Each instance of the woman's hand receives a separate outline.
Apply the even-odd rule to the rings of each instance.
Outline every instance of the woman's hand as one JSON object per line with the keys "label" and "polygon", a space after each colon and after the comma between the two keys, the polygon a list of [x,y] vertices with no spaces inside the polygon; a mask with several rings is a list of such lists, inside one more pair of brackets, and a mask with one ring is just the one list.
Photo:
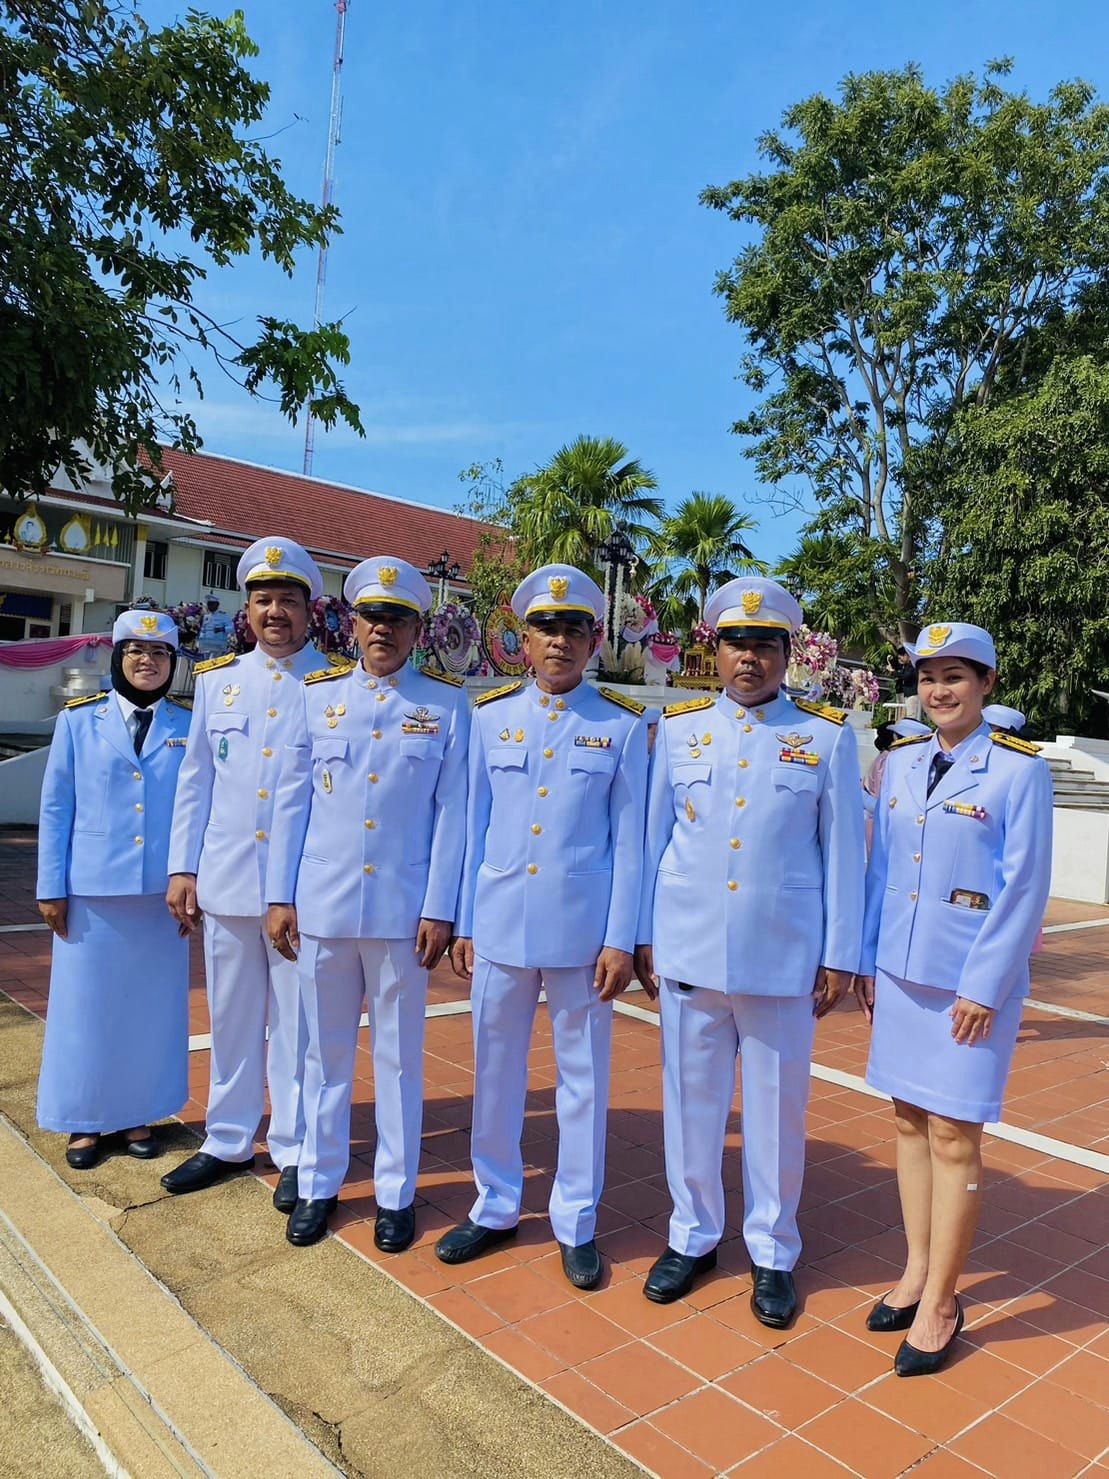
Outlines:
{"label": "woman's hand", "polygon": [[67,922],[68,902],[67,898],[37,900],[37,906],[41,917],[55,935],[63,939],[67,938]]}
{"label": "woman's hand", "polygon": [[872,1024],[875,993],[875,978],[870,976],[855,975],[853,982],[853,991],[859,1006],[868,1024]]}
{"label": "woman's hand", "polygon": [[960,997],[956,1001],[951,1013],[953,1024],[952,1035],[957,1043],[971,1045],[978,1041],[985,1041],[990,1034],[996,1011],[970,1000]]}

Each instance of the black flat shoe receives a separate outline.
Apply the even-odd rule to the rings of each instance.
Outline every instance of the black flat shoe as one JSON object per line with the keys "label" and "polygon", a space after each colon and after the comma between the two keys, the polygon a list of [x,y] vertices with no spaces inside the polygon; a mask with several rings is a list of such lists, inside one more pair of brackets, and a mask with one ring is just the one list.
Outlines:
{"label": "black flat shoe", "polygon": [[298,1191],[298,1167],[295,1165],[282,1168],[272,1199],[274,1208],[285,1216],[291,1214],[295,1207],[299,1198]]}
{"label": "black flat shoe", "polygon": [[124,1149],[126,1154],[135,1158],[148,1160],[160,1157],[164,1148],[152,1132],[146,1136],[139,1139],[129,1140],[125,1139]]}
{"label": "black flat shoe", "polygon": [[203,1152],[198,1152],[160,1179],[164,1190],[176,1195],[189,1193],[205,1189],[254,1165],[254,1155],[241,1162],[229,1162]]}
{"label": "black flat shoe", "polygon": [[414,1204],[400,1209],[391,1209],[379,1208],[375,1219],[374,1240],[375,1245],[379,1250],[389,1253],[400,1253],[410,1246],[415,1236],[415,1215]]}
{"label": "black flat shoe", "polygon": [[759,1321],[770,1328],[780,1329],[788,1327],[795,1315],[797,1306],[796,1290],[792,1272],[769,1269],[752,1266],[754,1282],[750,1303],[753,1312]]}
{"label": "black flat shoe", "polygon": [[286,1231],[287,1241],[297,1246],[310,1246],[321,1240],[327,1234],[329,1218],[337,1206],[338,1196],[317,1199],[299,1199],[289,1218]]}
{"label": "black flat shoe", "polygon": [[463,1263],[516,1236],[518,1228],[498,1229],[479,1226],[468,1219],[438,1240],[435,1251],[440,1261],[449,1264]]}
{"label": "black flat shoe", "polygon": [[584,1244],[573,1246],[560,1243],[563,1270],[567,1279],[574,1287],[584,1290],[593,1289],[599,1282],[603,1273],[603,1263],[594,1240]]}
{"label": "black flat shoe", "polygon": [[65,1154],[66,1163],[73,1169],[80,1170],[89,1170],[96,1166],[102,1158],[102,1149],[101,1138],[98,1134],[91,1145],[75,1148],[68,1145]]}
{"label": "black flat shoe", "polygon": [[961,1332],[964,1322],[964,1312],[961,1304],[956,1298],[957,1312],[954,1330],[945,1345],[935,1352],[924,1352],[911,1345],[907,1339],[902,1342],[895,1356],[894,1371],[900,1377],[908,1377],[935,1374],[946,1364],[954,1344]]}
{"label": "black flat shoe", "polygon": [[878,1301],[867,1316],[866,1327],[870,1332],[887,1333],[906,1330],[911,1327],[919,1306],[919,1300],[907,1307],[895,1307],[888,1304],[883,1299]]}
{"label": "black flat shoe", "polygon": [[717,1254],[715,1248],[699,1256],[683,1255],[668,1247],[651,1268],[645,1282],[643,1291],[646,1298],[657,1303],[670,1303],[690,1292],[698,1276],[712,1269],[717,1264]]}

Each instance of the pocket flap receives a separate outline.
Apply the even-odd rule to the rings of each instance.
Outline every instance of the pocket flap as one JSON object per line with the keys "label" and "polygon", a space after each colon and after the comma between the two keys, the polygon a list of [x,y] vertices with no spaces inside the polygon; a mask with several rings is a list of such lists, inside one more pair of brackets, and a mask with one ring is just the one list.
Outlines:
{"label": "pocket flap", "polygon": [[698,782],[708,782],[711,776],[712,766],[711,761],[703,760],[676,759],[673,763],[672,772],[674,785],[688,785]]}
{"label": "pocket flap", "polygon": [[329,736],[322,738],[314,738],[312,742],[312,758],[317,761],[346,760],[349,754],[349,744],[346,738],[338,736]]}
{"label": "pocket flap", "polygon": [[489,767],[493,769],[526,769],[527,755],[527,749],[523,746],[514,746],[501,744],[489,752],[488,761]]}
{"label": "pocket flap", "polygon": [[410,758],[423,759],[427,758],[439,760],[442,756],[445,737],[441,734],[429,735],[402,735],[399,746],[400,753]]}
{"label": "pocket flap", "polygon": [[208,732],[222,733],[232,731],[248,732],[248,717],[247,713],[226,710],[221,712],[207,714],[206,725]]}
{"label": "pocket flap", "polygon": [[617,756],[613,750],[594,750],[583,747],[574,749],[570,763],[570,769],[574,771],[607,774],[612,774],[615,769]]}
{"label": "pocket flap", "polygon": [[819,786],[819,775],[817,767],[787,764],[781,764],[774,770],[774,786],[783,787],[797,793],[816,790]]}

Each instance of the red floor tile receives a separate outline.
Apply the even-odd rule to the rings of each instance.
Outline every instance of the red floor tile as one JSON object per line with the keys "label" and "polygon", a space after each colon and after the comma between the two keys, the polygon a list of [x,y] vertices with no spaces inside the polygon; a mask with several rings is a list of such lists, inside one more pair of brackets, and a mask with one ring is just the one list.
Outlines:
{"label": "red floor tile", "polygon": [[585,1364],[580,1370],[585,1377],[627,1407],[639,1417],[651,1414],[702,1386],[700,1378],[652,1348],[641,1344],[626,1346]]}
{"label": "red floor tile", "polygon": [[801,1436],[866,1479],[894,1479],[932,1450],[932,1441],[902,1426],[878,1411],[854,1399],[849,1399],[802,1426]]}
{"label": "red floor tile", "polygon": [[773,1442],[783,1434],[781,1428],[717,1388],[709,1387],[685,1398],[651,1418],[655,1427],[720,1473]]}
{"label": "red floor tile", "polygon": [[995,1412],[950,1445],[953,1452],[967,1459],[998,1479],[1069,1479],[1087,1466],[1085,1460],[1005,1416]]}

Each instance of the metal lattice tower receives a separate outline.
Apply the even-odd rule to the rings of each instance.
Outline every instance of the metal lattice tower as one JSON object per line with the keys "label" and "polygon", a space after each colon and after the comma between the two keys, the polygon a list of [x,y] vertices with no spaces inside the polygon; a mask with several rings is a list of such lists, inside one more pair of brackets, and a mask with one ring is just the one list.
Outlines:
{"label": "metal lattice tower", "polygon": [[[350,0],[336,0],[337,22],[332,78],[328,136],[322,194],[322,206],[325,210],[332,201],[334,185],[334,167],[336,150],[341,141],[342,113],[342,92],[341,81],[344,59],[346,20]],[[317,329],[322,321],[322,312],[327,270],[328,246],[325,241],[319,250],[313,321]],[[305,475],[311,474],[314,450],[315,419],[309,411],[306,422],[303,471]]]}

